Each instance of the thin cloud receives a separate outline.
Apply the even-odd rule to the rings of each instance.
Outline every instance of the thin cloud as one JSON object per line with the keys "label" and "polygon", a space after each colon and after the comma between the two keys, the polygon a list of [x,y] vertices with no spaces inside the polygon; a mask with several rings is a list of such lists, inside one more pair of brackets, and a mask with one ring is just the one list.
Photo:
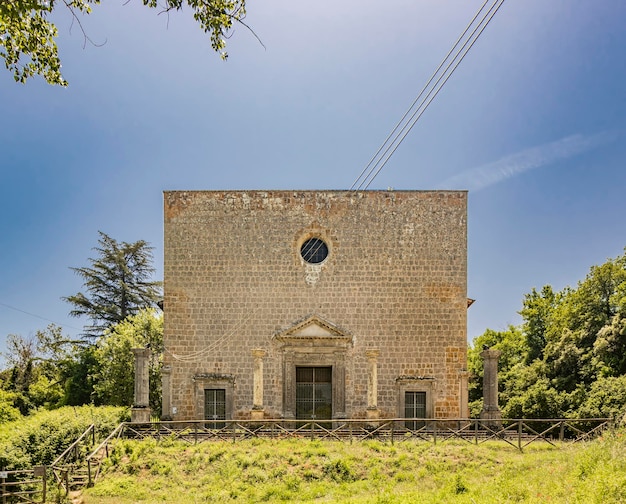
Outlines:
{"label": "thin cloud", "polygon": [[485,165],[465,171],[446,180],[442,184],[443,188],[455,189],[460,188],[467,189],[474,192],[519,175],[530,170],[549,165],[559,160],[570,158],[616,139],[619,133],[612,131],[605,131],[590,136],[586,136],[578,134],[569,136],[553,142],[530,148]]}

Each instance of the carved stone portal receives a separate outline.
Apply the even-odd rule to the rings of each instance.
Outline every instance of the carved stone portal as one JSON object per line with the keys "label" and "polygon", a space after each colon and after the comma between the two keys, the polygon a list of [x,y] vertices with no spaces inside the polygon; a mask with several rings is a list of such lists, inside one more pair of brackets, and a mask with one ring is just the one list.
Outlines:
{"label": "carved stone portal", "polygon": [[283,370],[283,416],[287,419],[296,419],[296,368],[301,366],[326,367],[332,367],[332,419],[339,419],[346,418],[345,403],[345,369],[346,353],[353,345],[353,337],[337,326],[315,315],[311,315],[296,323],[288,329],[276,333],[273,337],[274,343],[279,346]]}

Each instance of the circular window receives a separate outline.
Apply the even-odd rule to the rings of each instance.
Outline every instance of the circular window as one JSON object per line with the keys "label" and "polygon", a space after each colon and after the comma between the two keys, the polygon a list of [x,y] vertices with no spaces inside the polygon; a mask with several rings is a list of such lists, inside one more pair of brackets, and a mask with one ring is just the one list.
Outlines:
{"label": "circular window", "polygon": [[318,238],[310,238],[303,243],[300,250],[300,253],[305,262],[312,264],[318,264],[323,262],[328,257],[328,247],[324,241]]}

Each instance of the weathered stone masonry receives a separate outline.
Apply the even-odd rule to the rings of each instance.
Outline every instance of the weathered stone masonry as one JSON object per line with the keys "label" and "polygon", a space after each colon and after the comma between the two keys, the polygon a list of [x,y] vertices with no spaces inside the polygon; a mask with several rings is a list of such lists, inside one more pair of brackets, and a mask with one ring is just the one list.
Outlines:
{"label": "weathered stone masonry", "polygon": [[[466,326],[466,207],[466,191],[168,191],[164,193],[164,300],[167,379],[164,383],[163,417],[177,419],[200,419],[209,413],[227,418],[293,418],[314,403],[316,417],[329,414],[334,418],[404,417],[410,400],[424,401],[422,407],[426,417],[451,418],[467,417]],[[327,246],[327,256],[321,263],[303,258],[302,246],[312,237]]]}

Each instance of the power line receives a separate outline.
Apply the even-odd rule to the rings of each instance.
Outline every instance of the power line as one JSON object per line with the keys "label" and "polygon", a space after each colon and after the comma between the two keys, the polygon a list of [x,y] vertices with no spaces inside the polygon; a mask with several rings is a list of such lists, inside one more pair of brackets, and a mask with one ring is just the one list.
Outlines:
{"label": "power line", "polygon": [[[442,61],[406,112],[351,186],[350,190],[366,190],[380,172],[430,104],[434,99],[472,47],[503,4],[505,0],[495,0],[484,13],[485,7],[490,0],[485,1]],[[483,12],[481,19],[477,23],[475,22]],[[422,96],[422,101],[415,107]],[[454,53],[453,58],[449,57]]]}
{"label": "power line", "polygon": [[62,324],[50,319],[31,313],[9,305],[4,303],[0,302],[0,306],[3,306],[12,310],[28,315],[45,321],[50,322],[56,325],[76,330],[83,330],[78,328],[71,326],[67,324]]}
{"label": "power line", "polygon": [[183,362],[197,362],[204,359],[213,352],[227,339],[229,339],[257,313],[260,307],[258,305],[254,310],[250,312],[234,326],[232,330],[224,334],[216,340],[200,350],[186,354],[176,354],[167,348],[163,348],[165,352],[170,354],[175,360]]}
{"label": "power line", "polygon": [[[350,187],[351,191],[367,190],[375,178],[380,172],[430,104],[472,47],[504,2],[503,0],[485,0],[441,62],[405,113]],[[311,253],[316,254],[324,242],[321,241]],[[485,10],[490,1],[493,3]],[[415,107],[423,96],[421,103]],[[482,18],[476,22],[482,14]]]}

